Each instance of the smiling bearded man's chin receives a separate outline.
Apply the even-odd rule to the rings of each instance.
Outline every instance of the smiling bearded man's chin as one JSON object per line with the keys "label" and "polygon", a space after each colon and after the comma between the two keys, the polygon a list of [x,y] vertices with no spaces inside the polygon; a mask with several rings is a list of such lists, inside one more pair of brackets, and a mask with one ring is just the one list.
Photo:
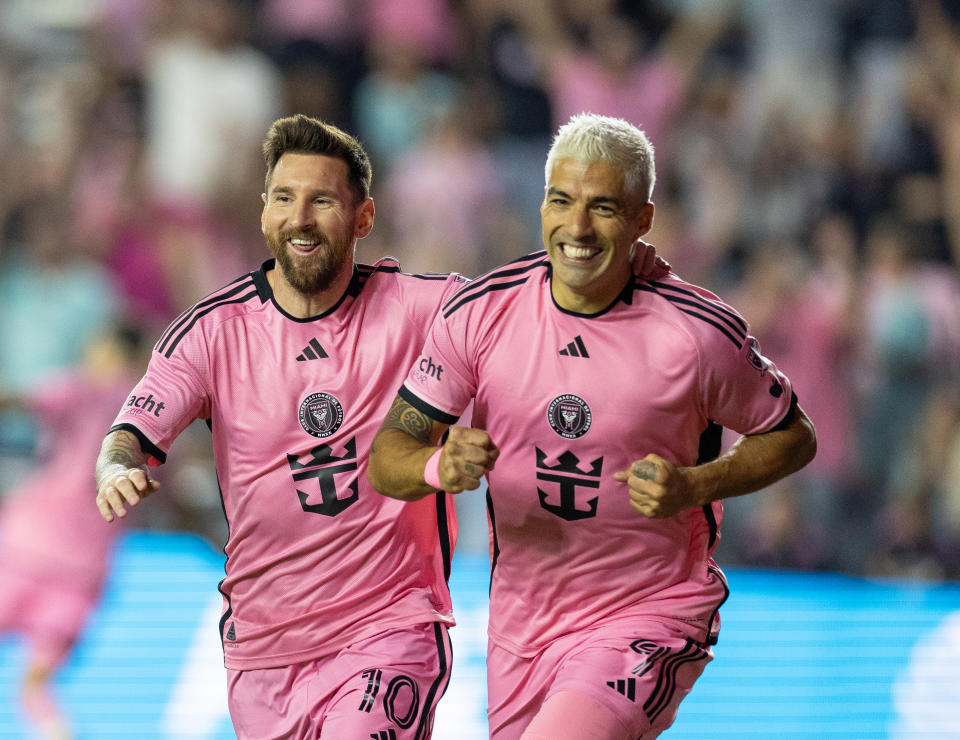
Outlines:
{"label": "smiling bearded man's chin", "polygon": [[[344,263],[352,253],[352,244],[332,244],[320,239],[320,244],[315,252],[309,255],[295,255],[286,247],[285,240],[277,244],[270,244],[271,250],[275,254],[277,264],[288,284],[300,293],[313,294],[327,290],[344,269]],[[353,267],[351,258],[349,267]]]}

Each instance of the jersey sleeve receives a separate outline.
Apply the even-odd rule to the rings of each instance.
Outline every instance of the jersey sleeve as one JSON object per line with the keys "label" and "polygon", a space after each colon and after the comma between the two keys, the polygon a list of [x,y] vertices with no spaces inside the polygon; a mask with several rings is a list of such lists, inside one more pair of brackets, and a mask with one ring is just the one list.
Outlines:
{"label": "jersey sleeve", "polygon": [[789,380],[772,361],[763,355],[758,340],[748,333],[743,340],[736,343],[729,341],[727,337],[714,332],[709,334],[709,344],[703,347],[700,358],[704,412],[709,419],[740,434],[755,434],[771,430],[785,418],[791,407],[794,391]]}
{"label": "jersey sleeve", "polygon": [[401,397],[413,406],[434,419],[447,424],[454,424],[469,404],[478,389],[474,358],[470,348],[468,311],[463,310],[446,317],[441,310],[433,322],[423,348],[409,372],[400,392]]}
{"label": "jersey sleeve", "polygon": [[176,437],[195,419],[210,417],[210,393],[203,378],[210,376],[204,369],[205,353],[197,346],[195,337],[191,336],[177,347],[177,351],[168,356],[154,349],[147,371],[126,399],[110,430],[125,429],[132,432],[138,437],[151,465],[157,465],[166,461],[166,454]]}

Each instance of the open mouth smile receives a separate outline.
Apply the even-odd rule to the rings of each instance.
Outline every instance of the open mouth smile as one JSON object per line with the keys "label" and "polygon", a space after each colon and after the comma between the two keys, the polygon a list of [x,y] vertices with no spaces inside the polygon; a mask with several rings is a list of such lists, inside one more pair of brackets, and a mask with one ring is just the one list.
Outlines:
{"label": "open mouth smile", "polygon": [[321,242],[315,239],[299,238],[300,237],[287,240],[287,244],[291,251],[299,255],[307,255],[311,254],[321,246]]}
{"label": "open mouth smile", "polygon": [[561,243],[558,245],[563,256],[569,260],[581,262],[582,261],[588,261],[599,254],[602,250],[596,247],[579,246],[566,243]]}

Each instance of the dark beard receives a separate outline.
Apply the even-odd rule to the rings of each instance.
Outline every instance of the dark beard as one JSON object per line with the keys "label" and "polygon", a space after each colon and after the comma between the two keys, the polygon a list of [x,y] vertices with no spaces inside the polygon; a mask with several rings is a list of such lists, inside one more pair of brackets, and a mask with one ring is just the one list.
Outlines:
{"label": "dark beard", "polygon": [[[276,242],[268,238],[268,244],[286,281],[297,291],[303,294],[314,294],[327,290],[342,271],[346,260],[352,262],[352,243],[342,244],[331,244],[322,234],[314,233],[282,233]],[[316,252],[308,256],[293,255],[285,246],[287,240],[298,237],[320,242]]]}

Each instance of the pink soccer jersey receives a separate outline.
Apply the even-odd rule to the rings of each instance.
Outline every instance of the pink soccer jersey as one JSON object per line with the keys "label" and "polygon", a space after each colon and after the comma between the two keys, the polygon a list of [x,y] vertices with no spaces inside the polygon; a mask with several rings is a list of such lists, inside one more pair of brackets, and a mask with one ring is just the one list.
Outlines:
{"label": "pink soccer jersey", "polygon": [[793,396],[789,381],[760,352],[743,319],[715,296],[672,275],[653,282],[635,279],[609,308],[591,316],[578,315],[559,308],[551,297],[549,260],[541,250],[472,281],[445,304],[400,393],[410,403],[437,420],[452,424],[475,396],[472,426],[486,429],[502,452],[488,478],[492,568],[489,637],[516,655],[530,656],[559,636],[615,618],[634,615],[675,620],[697,641],[710,642],[719,628],[718,609],[727,595],[726,579],[710,557],[717,544],[722,511],[720,503],[652,521],[630,508],[627,486],[612,475],[652,452],[685,467],[717,456],[722,426],[744,434],[770,430],[788,415]]}
{"label": "pink soccer jersey", "polygon": [[132,430],[156,463],[163,462],[172,440],[194,419],[207,419],[212,432],[216,466],[228,528],[226,575],[220,586],[225,602],[221,628],[226,666],[236,670],[288,665],[332,653],[357,640],[391,628],[432,621],[453,623],[446,577],[456,533],[453,504],[442,494],[411,505],[381,496],[370,487],[365,476],[367,450],[442,301],[463,283],[461,276],[403,274],[392,259],[357,267],[351,286],[334,308],[314,319],[295,319],[275,303],[266,275],[273,261],[207,297],[176,319],[156,344],[147,373],[130,395],[112,427]]}

